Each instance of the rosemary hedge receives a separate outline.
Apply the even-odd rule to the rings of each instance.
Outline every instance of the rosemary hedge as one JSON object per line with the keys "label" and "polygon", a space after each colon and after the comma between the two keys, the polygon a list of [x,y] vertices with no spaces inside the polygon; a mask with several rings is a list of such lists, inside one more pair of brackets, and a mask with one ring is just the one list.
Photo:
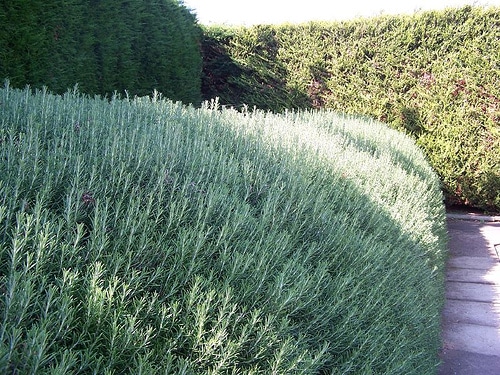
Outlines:
{"label": "rosemary hedge", "polygon": [[411,135],[423,149],[440,177],[448,203],[466,204],[491,210],[500,210],[500,58],[500,7],[483,8],[467,6],[462,8],[417,13],[411,16],[386,16],[335,23],[311,23],[299,25],[261,25],[247,28],[212,26],[206,28],[203,46],[205,70],[203,86],[205,98],[220,97],[223,104],[254,106],[279,112],[288,108],[323,108],[373,117]]}
{"label": "rosemary hedge", "polygon": [[327,111],[286,112],[280,115],[218,108],[218,102],[205,103],[199,110],[163,99],[158,94],[133,100],[114,97],[109,101],[68,92],[61,97],[42,91],[12,89],[7,83],[0,91],[0,373],[30,374],[432,374],[436,369],[440,344],[440,311],[443,300],[443,269],[445,245],[445,220],[438,179],[411,139],[374,121],[340,115]]}

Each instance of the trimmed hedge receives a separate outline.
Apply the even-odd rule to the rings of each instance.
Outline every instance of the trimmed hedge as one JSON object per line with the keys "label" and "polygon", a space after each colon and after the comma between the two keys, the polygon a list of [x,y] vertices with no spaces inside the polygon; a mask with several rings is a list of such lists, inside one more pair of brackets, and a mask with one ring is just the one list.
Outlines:
{"label": "trimmed hedge", "polygon": [[110,96],[115,93],[146,96],[156,89],[173,100],[180,100],[186,103],[200,103],[201,71],[202,64],[199,46],[201,32],[194,15],[177,0],[133,0],[123,1],[69,0],[11,0],[0,3],[0,78],[8,78],[12,86],[21,88],[27,85],[38,88],[46,85],[52,92],[63,93],[78,83],[79,92]]}
{"label": "trimmed hedge", "polygon": [[439,180],[412,139],[379,123],[326,112],[288,112],[282,115],[217,109],[216,102],[196,109],[154,97],[103,100],[67,93],[63,96],[8,88],[0,89],[0,298],[0,373],[26,374],[318,374],[433,374],[439,362],[440,314],[444,297],[444,265],[446,250],[446,225]]}
{"label": "trimmed hedge", "polygon": [[278,112],[288,108],[328,108],[348,113],[367,115],[385,122],[412,135],[423,149],[440,177],[449,203],[466,204],[487,209],[500,210],[500,8],[479,8],[467,6],[459,9],[417,13],[412,16],[389,16],[338,23],[312,23],[300,25],[266,25],[247,28],[235,28],[215,26],[206,28],[203,47],[206,72],[203,83],[205,99],[218,95],[222,104],[254,106]]}

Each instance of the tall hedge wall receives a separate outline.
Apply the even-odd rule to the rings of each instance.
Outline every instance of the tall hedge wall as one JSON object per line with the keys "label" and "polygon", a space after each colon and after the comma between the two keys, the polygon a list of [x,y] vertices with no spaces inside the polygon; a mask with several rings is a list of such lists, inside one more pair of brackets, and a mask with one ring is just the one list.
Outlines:
{"label": "tall hedge wall", "polygon": [[126,90],[130,95],[148,95],[155,89],[174,100],[195,103],[200,102],[201,68],[202,64],[199,46],[201,31],[193,14],[178,0],[12,0],[0,2],[0,79],[9,78],[11,86],[22,87],[28,84],[34,87],[46,86],[52,91],[61,93],[77,84],[83,93],[107,95],[117,92],[122,93]]}
{"label": "tall hedge wall", "polygon": [[204,63],[203,94],[206,99],[217,95],[223,103],[237,106],[242,104],[277,111],[292,107],[322,107],[374,117],[414,136],[440,176],[449,203],[467,204],[488,209],[500,209],[500,8],[481,8],[468,6],[458,9],[417,13],[411,16],[385,16],[339,23],[311,23],[299,25],[275,25],[233,28],[213,26],[206,28],[203,45]]}

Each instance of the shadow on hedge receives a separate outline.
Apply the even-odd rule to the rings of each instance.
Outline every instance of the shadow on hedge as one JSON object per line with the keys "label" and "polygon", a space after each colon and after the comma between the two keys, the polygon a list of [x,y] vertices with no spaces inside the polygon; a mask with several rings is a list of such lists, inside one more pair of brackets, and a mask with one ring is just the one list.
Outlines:
{"label": "shadow on hedge", "polygon": [[255,46],[255,50],[245,58],[245,65],[239,62],[231,56],[228,50],[232,36],[225,34],[223,29],[219,30],[211,30],[212,34],[205,33],[202,43],[203,67],[201,88],[203,100],[210,100],[217,97],[222,105],[241,108],[247,105],[261,109],[277,112],[293,108],[310,108],[313,103],[312,98],[306,93],[287,85],[287,72],[284,66],[276,56],[279,48],[274,29],[260,26],[262,33],[259,34],[259,43]]}

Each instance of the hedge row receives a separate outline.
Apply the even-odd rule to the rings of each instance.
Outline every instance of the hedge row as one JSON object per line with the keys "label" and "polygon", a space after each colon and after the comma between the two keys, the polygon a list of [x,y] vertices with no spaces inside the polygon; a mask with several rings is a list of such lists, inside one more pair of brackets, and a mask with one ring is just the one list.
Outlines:
{"label": "hedge row", "polygon": [[216,104],[196,109],[154,97],[103,100],[68,93],[63,96],[6,87],[0,90],[0,312],[0,374],[184,374],[188,375],[349,374],[434,374],[439,363],[440,315],[444,297],[444,264],[446,253],[445,218],[438,178],[410,138],[377,122],[337,115],[331,111],[291,112],[281,115],[218,109]]}
{"label": "hedge row", "polygon": [[8,78],[13,88],[28,85],[35,87],[47,86],[53,92],[62,93],[77,84],[80,92],[104,95],[127,91],[129,95],[148,95],[155,89],[172,99],[195,103],[200,102],[200,88],[201,54],[198,47],[201,33],[194,16],[177,0],[148,0],[112,1],[81,0],[11,0],[0,3],[0,79]]}
{"label": "hedge row", "polygon": [[250,28],[213,26],[206,29],[203,46],[204,62],[203,94],[206,98],[218,96],[223,104],[253,106],[279,112],[286,108],[329,108],[342,112],[362,114],[381,120],[412,135],[424,150],[441,179],[449,203],[467,204],[488,209],[500,210],[500,8],[478,8],[468,6],[458,9],[417,13],[411,16],[389,16],[338,23],[312,23],[300,25],[256,26]]}

